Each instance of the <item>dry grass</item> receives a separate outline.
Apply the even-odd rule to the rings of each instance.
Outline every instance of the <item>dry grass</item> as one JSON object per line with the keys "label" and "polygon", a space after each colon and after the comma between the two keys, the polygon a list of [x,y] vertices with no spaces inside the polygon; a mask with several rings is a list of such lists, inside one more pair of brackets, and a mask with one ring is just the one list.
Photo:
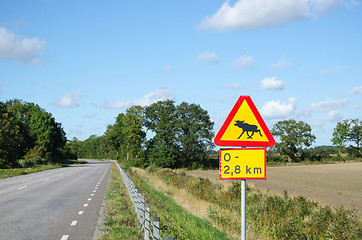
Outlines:
{"label": "dry grass", "polygon": [[[149,174],[146,170],[138,168],[132,168],[133,171],[136,172],[138,176],[144,180],[151,186],[157,190],[164,192],[175,200],[177,204],[181,206],[192,214],[196,216],[204,219],[208,221],[214,225],[218,230],[226,232],[228,236],[232,239],[240,239],[240,233],[236,233],[229,229],[225,229],[220,225],[212,221],[209,216],[209,209],[211,208],[215,209],[220,212],[224,211],[219,207],[215,205],[208,202],[197,199],[194,196],[182,189],[180,189],[170,184],[167,184],[158,177],[152,174]],[[264,239],[259,237],[253,232],[248,229],[247,232],[247,239],[259,240]],[[240,213],[234,213],[234,218],[240,218]]]}
{"label": "dry grass", "polygon": [[[343,206],[348,209],[357,209],[357,213],[360,218],[362,217],[362,193],[361,189],[362,185],[362,162],[354,162],[350,163],[327,164],[321,165],[302,165],[294,166],[272,167],[267,167],[267,180],[248,180],[247,184],[262,190],[262,192],[267,192],[282,196],[285,189],[290,196],[303,196],[310,200],[320,202],[323,206],[328,205],[335,207]],[[194,177],[199,177],[206,178],[215,183],[222,183],[225,189],[232,184],[232,180],[218,180],[218,170],[212,170],[202,171],[198,170],[196,171],[186,171],[185,173]]]}
{"label": "dry grass", "polygon": [[172,185],[168,185],[156,176],[149,174],[145,170],[137,168],[131,169],[136,172],[143,180],[147,181],[149,185],[153,187],[157,190],[159,190],[171,196],[176,202],[178,204],[188,210],[192,214],[202,218],[207,219],[208,215],[207,209],[210,207],[210,203],[196,199],[196,198],[182,189],[179,189]]}

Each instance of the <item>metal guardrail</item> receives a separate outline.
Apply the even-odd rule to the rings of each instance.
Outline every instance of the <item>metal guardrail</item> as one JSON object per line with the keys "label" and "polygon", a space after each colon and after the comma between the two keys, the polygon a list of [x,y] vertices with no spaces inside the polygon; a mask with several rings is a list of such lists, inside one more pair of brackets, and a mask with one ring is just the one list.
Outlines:
{"label": "metal guardrail", "polygon": [[[130,177],[128,175],[120,166],[117,161],[114,161],[117,165],[120,171],[122,177],[126,186],[131,200],[134,206],[141,229],[144,231],[144,240],[162,240],[159,227],[160,225],[160,217],[154,217],[151,221],[150,212],[150,204],[145,204],[145,198],[137,188]],[[167,237],[166,240],[174,240],[174,237]],[[152,232],[151,229],[151,225],[152,227]]]}

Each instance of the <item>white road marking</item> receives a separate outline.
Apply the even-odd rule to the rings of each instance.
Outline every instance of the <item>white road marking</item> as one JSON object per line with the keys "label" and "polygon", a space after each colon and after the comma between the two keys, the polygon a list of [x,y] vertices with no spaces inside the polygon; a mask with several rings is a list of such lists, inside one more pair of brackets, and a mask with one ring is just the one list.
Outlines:
{"label": "white road marking", "polygon": [[88,201],[91,201],[91,198],[88,198]]}
{"label": "white road marking", "polygon": [[84,207],[87,207],[88,205],[89,204],[84,204]]}
{"label": "white road marking", "polygon": [[61,239],[59,240],[67,240],[69,236],[70,235],[63,235]]}
{"label": "white road marking", "polygon": [[25,186],[18,188],[18,190],[21,190],[26,188],[28,186]]}
{"label": "white road marking", "polygon": [[47,181],[51,178],[46,178],[45,181]]}
{"label": "white road marking", "polygon": [[94,194],[96,191],[97,190],[93,190]]}
{"label": "white road marking", "polygon": [[95,189],[98,189],[96,186]]}
{"label": "white road marking", "polygon": [[91,196],[94,196],[94,194],[91,194]]}
{"label": "white road marking", "polygon": [[85,212],[83,211],[79,211],[79,213],[77,214],[81,215]]}
{"label": "white road marking", "polygon": [[77,221],[72,221],[71,225],[74,226],[77,224]]}

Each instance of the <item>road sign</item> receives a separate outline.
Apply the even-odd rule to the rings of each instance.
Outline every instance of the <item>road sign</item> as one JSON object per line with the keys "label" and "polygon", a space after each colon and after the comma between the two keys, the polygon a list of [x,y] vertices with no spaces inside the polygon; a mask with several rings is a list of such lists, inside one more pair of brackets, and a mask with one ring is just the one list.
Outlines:
{"label": "road sign", "polygon": [[219,164],[220,162],[219,171],[219,179],[266,179],[266,148],[239,148],[237,149],[220,149],[220,155]]}
{"label": "road sign", "polygon": [[215,144],[219,146],[239,146],[262,147],[270,147],[274,145],[275,141],[269,130],[254,104],[249,96],[240,96],[238,100],[226,119],[224,123],[217,134],[214,140]]}

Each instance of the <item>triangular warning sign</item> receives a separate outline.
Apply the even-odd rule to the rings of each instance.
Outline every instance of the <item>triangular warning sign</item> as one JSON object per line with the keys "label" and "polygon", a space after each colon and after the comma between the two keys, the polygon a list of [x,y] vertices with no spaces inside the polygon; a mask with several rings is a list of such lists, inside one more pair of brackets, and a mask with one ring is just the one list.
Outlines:
{"label": "triangular warning sign", "polygon": [[238,100],[233,108],[219,131],[216,136],[214,140],[215,144],[219,146],[239,146],[262,147],[270,147],[274,145],[275,141],[265,123],[251,99],[250,96],[240,96]]}

